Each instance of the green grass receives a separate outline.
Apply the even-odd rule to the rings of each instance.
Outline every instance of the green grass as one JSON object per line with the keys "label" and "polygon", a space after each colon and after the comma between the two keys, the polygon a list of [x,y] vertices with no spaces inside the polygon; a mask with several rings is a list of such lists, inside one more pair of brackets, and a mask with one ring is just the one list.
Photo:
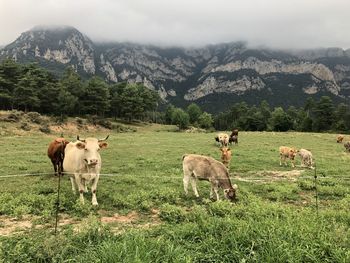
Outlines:
{"label": "green grass", "polygon": [[[46,155],[47,145],[55,136],[34,134],[23,136],[4,136],[0,138],[2,149],[0,153],[0,177],[11,174],[38,173],[43,175],[8,178],[0,178],[0,216],[15,217],[20,221],[23,216],[32,216],[37,227],[5,237],[0,237],[0,261],[11,262],[253,262],[350,262],[350,174],[348,170],[350,154],[345,153],[343,145],[335,143],[335,134],[247,132],[240,132],[239,145],[232,147],[233,155],[230,166],[233,182],[239,185],[238,202],[233,204],[225,201],[213,202],[209,200],[209,182],[198,182],[200,198],[195,198],[192,191],[188,197],[183,194],[182,177],[182,154],[187,153],[206,154],[219,160],[220,152],[214,141],[215,133],[194,134],[164,131],[170,127],[154,126],[144,126],[135,133],[112,133],[108,141],[109,147],[101,152],[103,162],[102,173],[115,176],[101,176],[97,189],[98,209],[90,206],[91,194],[85,194],[86,204],[82,206],[71,190],[70,182],[66,176],[62,179],[60,213],[83,223],[82,230],[77,231],[72,223],[61,227],[57,236],[52,235],[54,221],[57,180],[52,174],[53,169]],[[292,171],[292,167],[279,166],[278,148],[282,145],[311,149],[317,163],[319,210],[318,216],[315,209],[314,170],[304,170],[299,177],[295,175],[284,178],[271,175]],[[118,222],[107,225],[100,221],[101,215],[112,215],[116,213],[125,215],[134,211],[140,216],[132,225]],[[92,134],[102,138],[107,134]],[[150,222],[150,227],[143,226]],[[154,211],[158,214],[155,220]]]}

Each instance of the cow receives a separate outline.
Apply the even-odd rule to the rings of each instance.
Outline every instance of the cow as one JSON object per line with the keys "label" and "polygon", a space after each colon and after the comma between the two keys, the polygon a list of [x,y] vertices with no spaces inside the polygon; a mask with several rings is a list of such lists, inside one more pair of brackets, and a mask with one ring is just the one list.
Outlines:
{"label": "cow", "polygon": [[229,143],[231,144],[236,143],[234,144],[238,144],[238,129],[233,129],[231,135],[229,137]]}
{"label": "cow", "polygon": [[228,146],[229,140],[229,135],[225,133],[220,133],[215,137],[215,141],[219,142],[220,146]]}
{"label": "cow", "polygon": [[85,203],[84,202],[83,192],[87,192],[86,182],[91,182],[92,200],[92,205],[96,206],[98,204],[96,196],[96,190],[98,182],[102,164],[100,155],[98,150],[102,149],[107,148],[108,145],[105,141],[108,139],[109,135],[104,139],[100,140],[95,138],[91,138],[81,139],[77,135],[77,141],[68,143],[65,150],[65,158],[63,162],[63,168],[65,172],[72,175],[70,178],[73,192],[76,193],[76,186],[78,187],[80,195],[80,199],[81,203]]}
{"label": "cow", "polygon": [[344,143],[345,151],[350,152],[350,142],[348,141]]}
{"label": "cow", "polygon": [[210,182],[211,184],[210,198],[214,198],[214,192],[216,196],[216,200],[219,200],[218,188],[223,188],[225,197],[232,202],[236,200],[236,192],[237,186],[236,184],[232,185],[230,179],[229,175],[228,170],[222,163],[210,157],[201,155],[191,154],[184,154],[183,157],[183,170],[184,176],[183,178],[184,190],[187,196],[188,192],[188,185],[191,181],[192,188],[196,197],[200,197],[199,196],[196,185],[196,180],[205,180]]}
{"label": "cow", "polygon": [[238,136],[238,131],[239,133],[238,129],[233,129],[231,135],[229,136]]}
{"label": "cow", "polygon": [[336,139],[337,143],[342,143],[343,139],[344,139],[344,135],[338,135],[337,137],[337,141]]}
{"label": "cow", "polygon": [[300,156],[301,160],[301,167],[307,167],[313,169],[313,158],[312,154],[309,150],[303,149],[301,149],[297,151],[297,154]]}
{"label": "cow", "polygon": [[287,167],[287,164],[286,159],[289,158],[291,162],[293,169],[295,166],[295,160],[294,160],[297,153],[297,149],[289,147],[284,146],[280,146],[279,150],[280,158],[280,165],[282,165],[282,159]]}
{"label": "cow", "polygon": [[53,164],[55,175],[60,174],[63,172],[63,163],[66,145],[70,142],[65,139],[66,138],[59,137],[54,140],[49,144],[47,154]]}
{"label": "cow", "polygon": [[231,149],[226,147],[221,147],[223,148],[220,148],[221,153],[221,157],[222,163],[226,166],[224,167],[229,168],[229,164],[231,159],[232,153],[231,154]]}

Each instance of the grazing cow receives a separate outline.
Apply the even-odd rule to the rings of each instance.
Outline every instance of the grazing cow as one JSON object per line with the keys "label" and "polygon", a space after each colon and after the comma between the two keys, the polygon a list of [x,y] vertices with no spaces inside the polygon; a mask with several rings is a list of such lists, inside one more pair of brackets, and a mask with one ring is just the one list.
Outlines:
{"label": "grazing cow", "polygon": [[183,157],[183,168],[184,176],[183,180],[185,193],[188,194],[188,185],[191,181],[192,188],[196,197],[200,197],[199,196],[196,185],[196,179],[210,181],[211,185],[210,198],[213,198],[215,192],[216,200],[219,200],[218,187],[222,188],[224,191],[225,197],[231,201],[235,201],[237,185],[232,186],[229,175],[228,170],[222,163],[212,158],[211,157],[193,154],[185,154]]}
{"label": "grazing cow", "polygon": [[307,167],[313,169],[313,158],[312,154],[309,150],[303,149],[301,149],[297,151],[297,152],[301,159],[301,167]]}
{"label": "grazing cow", "polygon": [[286,159],[289,158],[291,162],[293,169],[295,166],[295,161],[294,159],[297,153],[297,150],[294,148],[283,146],[282,145],[279,149],[280,159],[280,165],[282,165],[282,159],[287,167],[287,164]]}
{"label": "grazing cow", "polygon": [[350,142],[348,141],[344,143],[345,151],[350,152]]}
{"label": "grazing cow", "polygon": [[224,133],[220,133],[215,137],[215,141],[219,142],[220,146],[228,146],[229,141],[229,137],[228,134]]}
{"label": "grazing cow", "polygon": [[108,146],[105,140],[108,140],[109,134],[105,139],[101,140],[94,138],[79,139],[79,135],[77,138],[77,142],[71,142],[66,146],[65,153],[65,158],[63,164],[64,171],[68,173],[73,174],[74,178],[71,175],[71,179],[72,189],[74,193],[76,190],[76,186],[78,187],[80,195],[80,200],[83,204],[84,202],[83,192],[87,192],[86,182],[92,182],[91,188],[92,194],[92,205],[98,205],[96,194],[96,190],[101,168],[101,159],[100,155],[98,151],[107,147]]}
{"label": "grazing cow", "polygon": [[338,135],[337,138],[337,143],[342,143],[343,139],[344,139],[344,135]]}
{"label": "grazing cow", "polygon": [[70,142],[65,139],[60,137],[61,138],[57,138],[50,143],[48,149],[47,154],[51,161],[53,165],[55,173],[55,175],[59,174],[64,171],[63,170],[63,162],[65,149],[66,145]]}
{"label": "grazing cow", "polygon": [[232,154],[230,148],[224,147],[223,147],[219,150],[221,150],[221,158],[222,162],[225,166],[225,167],[229,168],[229,164],[231,159]]}

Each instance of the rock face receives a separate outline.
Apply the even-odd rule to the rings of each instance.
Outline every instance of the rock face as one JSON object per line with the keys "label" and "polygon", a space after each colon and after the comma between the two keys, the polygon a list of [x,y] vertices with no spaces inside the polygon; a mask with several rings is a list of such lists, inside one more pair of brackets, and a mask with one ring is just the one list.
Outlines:
{"label": "rock face", "polygon": [[350,94],[350,49],[346,50],[337,48],[291,51],[286,51],[248,48],[245,44],[240,42],[207,46],[200,48],[163,48],[159,47],[126,43],[108,43],[96,44],[73,27],[42,28],[38,27],[24,33],[12,43],[0,49],[0,59],[11,57],[20,62],[37,61],[43,66],[58,71],[62,70],[67,66],[72,66],[80,73],[85,76],[98,75],[111,82],[126,81],[132,83],[143,83],[147,88],[157,91],[163,99],[183,106],[193,100],[205,106],[210,103],[218,105],[215,109],[220,110],[217,97],[222,102],[226,100],[235,101],[245,100],[254,102],[265,98],[271,105],[277,105],[281,94],[288,94],[289,103],[295,105],[302,104],[308,96],[330,95],[339,100],[346,100]]}

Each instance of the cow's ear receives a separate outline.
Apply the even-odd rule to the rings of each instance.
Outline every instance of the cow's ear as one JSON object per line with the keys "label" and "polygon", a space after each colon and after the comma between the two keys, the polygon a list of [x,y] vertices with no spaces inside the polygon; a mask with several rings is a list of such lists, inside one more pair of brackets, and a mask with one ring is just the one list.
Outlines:
{"label": "cow's ear", "polygon": [[99,146],[101,149],[106,148],[107,148],[108,144],[105,142],[101,142],[100,141]]}
{"label": "cow's ear", "polygon": [[85,144],[81,142],[77,142],[76,145],[77,148],[80,149],[85,149]]}
{"label": "cow's ear", "polygon": [[232,188],[236,190],[238,189],[238,188],[237,184],[235,184],[231,186],[233,187]]}

